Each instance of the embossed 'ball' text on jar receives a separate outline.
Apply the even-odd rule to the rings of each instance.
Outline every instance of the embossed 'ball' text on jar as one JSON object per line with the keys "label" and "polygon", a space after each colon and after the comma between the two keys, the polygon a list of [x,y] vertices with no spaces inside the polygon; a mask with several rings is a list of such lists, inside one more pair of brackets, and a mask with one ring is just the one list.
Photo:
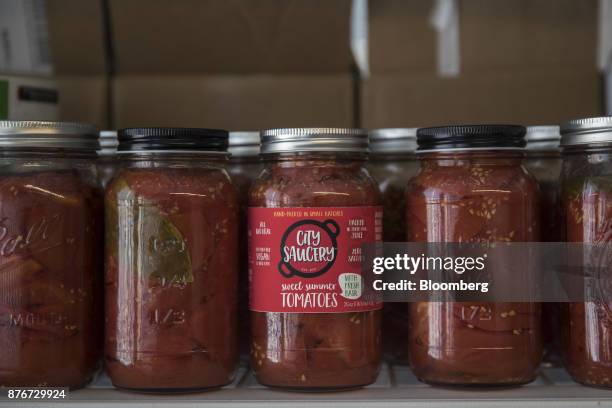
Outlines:
{"label": "embossed 'ball' text on jar", "polygon": [[[574,120],[562,126],[562,139],[561,143],[563,159],[562,184],[562,196],[567,242],[573,247],[579,244],[584,245],[584,256],[583,261],[591,267],[603,268],[605,274],[603,280],[597,279],[589,283],[585,279],[583,302],[571,302],[563,304],[561,323],[562,331],[562,347],[565,366],[575,381],[587,385],[612,388],[612,295],[609,284],[609,268],[612,263],[609,249],[603,251],[597,250],[608,247],[612,241],[612,117],[600,117]],[[603,253],[604,258],[592,258],[590,254]]]}
{"label": "embossed 'ball' text on jar", "polygon": [[117,173],[106,189],[106,327],[105,360],[109,377],[115,386],[126,389],[154,392],[182,392],[220,387],[232,381],[238,359],[236,325],[237,314],[238,208],[235,190],[226,171],[228,133],[222,130],[171,128],[133,128],[119,130],[118,155],[122,158]]}
{"label": "embossed 'ball' text on jar", "polygon": [[[411,242],[487,244],[501,242],[537,242],[539,238],[538,182],[522,167],[525,128],[521,126],[501,125],[477,125],[473,126],[454,126],[419,129],[417,135],[419,156],[421,163],[420,172],[410,183],[406,191],[407,213],[407,238]],[[434,302],[416,302],[410,304],[409,351],[410,365],[417,378],[428,383],[450,385],[513,385],[527,383],[535,379],[542,353],[541,336],[541,308],[539,303],[523,302],[458,302],[445,298]],[[493,276],[499,272],[492,266],[486,271]]]}
{"label": "embossed 'ball' text on jar", "polygon": [[97,186],[95,155],[98,145],[96,127],[75,123],[22,121],[0,121],[0,387],[29,387],[40,386],[77,388],[89,382],[100,362],[102,331],[102,254],[101,247],[103,228],[102,197]]}
{"label": "embossed 'ball' text on jar", "polygon": [[380,242],[382,230],[382,209],[378,187],[364,167],[368,146],[367,134],[361,130],[328,128],[268,129],[262,135],[262,152],[265,168],[251,189],[249,213],[249,237],[251,332],[251,367],[258,382],[267,386],[314,391],[346,389],[368,385],[376,380],[381,365],[381,299],[367,296],[361,273],[361,246],[367,242]]}

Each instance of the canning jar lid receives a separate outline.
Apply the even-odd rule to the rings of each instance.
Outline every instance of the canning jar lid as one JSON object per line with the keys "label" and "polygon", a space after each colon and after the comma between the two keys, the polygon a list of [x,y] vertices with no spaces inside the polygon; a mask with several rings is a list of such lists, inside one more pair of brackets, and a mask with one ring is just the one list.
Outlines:
{"label": "canning jar lid", "polygon": [[526,129],[525,139],[527,143],[526,149],[530,151],[558,151],[561,139],[560,126],[528,126]]}
{"label": "canning jar lid", "polygon": [[99,147],[97,130],[95,126],[88,124],[73,122],[35,121],[22,121],[0,120],[0,148],[7,149],[66,150],[82,152],[95,152]]}
{"label": "canning jar lid", "polygon": [[118,130],[118,153],[167,153],[174,152],[189,153],[200,152],[227,154],[228,140],[228,132],[220,129],[190,128],[152,127],[145,128],[127,128]]}
{"label": "canning jar lid", "polygon": [[369,131],[369,145],[371,153],[375,154],[404,153],[413,153],[417,148],[417,141],[416,136],[417,132],[417,128],[382,128]]}
{"label": "canning jar lid", "polygon": [[421,128],[417,132],[418,153],[424,152],[444,150],[494,150],[522,149],[526,145],[525,138],[526,129],[524,126],[514,125],[481,124],[483,125],[461,125]]}
{"label": "canning jar lid", "polygon": [[587,147],[592,145],[607,144],[612,143],[612,115],[605,117],[596,117],[572,120],[565,123],[561,128],[561,135],[562,133],[561,144],[562,148],[577,146],[583,146]]}
{"label": "canning jar lid", "polygon": [[105,131],[100,131],[99,136],[99,140],[100,148],[98,151],[98,155],[105,156],[114,155],[117,151],[118,142],[117,137],[117,131],[113,130],[103,130]]}
{"label": "canning jar lid", "polygon": [[314,152],[338,152],[367,153],[368,149],[368,136],[366,131],[360,129],[344,128],[281,128],[262,131],[262,141],[261,150],[262,154],[277,153]]}
{"label": "canning jar lid", "polygon": [[260,151],[260,131],[231,131],[229,134],[229,145],[228,150],[232,157],[250,157],[257,156]]}

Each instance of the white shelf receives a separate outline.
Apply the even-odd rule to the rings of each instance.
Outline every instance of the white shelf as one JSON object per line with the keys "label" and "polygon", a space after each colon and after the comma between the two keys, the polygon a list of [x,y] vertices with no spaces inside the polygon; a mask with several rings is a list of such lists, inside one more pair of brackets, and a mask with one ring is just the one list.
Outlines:
{"label": "white shelf", "polygon": [[[250,373],[242,368],[235,383],[220,390],[202,393],[175,395],[153,395],[124,392],[113,389],[105,376],[101,376],[88,388],[72,392],[68,400],[60,402],[21,402],[19,406],[38,407],[82,407],[86,408],[119,407],[139,408],[178,407],[182,408],[219,406],[229,408],[289,407],[293,408],[312,407],[349,407],[353,408],[398,407],[522,407],[612,407],[612,390],[599,389],[581,386],[572,381],[563,369],[543,369],[537,381],[523,387],[486,389],[466,388],[461,389],[433,387],[418,382],[407,368],[385,366],[376,384],[359,390],[330,393],[302,393],[271,390],[257,384]],[[17,406],[16,401],[0,400],[0,406]]]}

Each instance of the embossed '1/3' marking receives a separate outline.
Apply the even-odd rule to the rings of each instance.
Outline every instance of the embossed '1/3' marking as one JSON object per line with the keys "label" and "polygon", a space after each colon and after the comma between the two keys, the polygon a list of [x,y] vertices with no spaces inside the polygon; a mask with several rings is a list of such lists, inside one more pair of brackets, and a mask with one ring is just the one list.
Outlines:
{"label": "embossed '1/3' marking", "polygon": [[492,311],[490,307],[472,305],[468,307],[464,306],[461,307],[461,321],[487,321],[492,320]]}
{"label": "embossed '1/3' marking", "polygon": [[175,310],[171,308],[166,310],[161,310],[157,308],[151,312],[150,319],[150,323],[153,325],[175,325],[184,324],[186,321],[186,312],[183,310]]}
{"label": "embossed '1/3' marking", "polygon": [[57,246],[61,245],[61,241],[53,243],[47,241],[49,237],[49,229],[60,224],[63,218],[58,214],[48,217],[43,217],[27,228],[24,234],[15,233],[11,233],[5,223],[9,220],[6,216],[0,219],[0,256],[9,256],[14,255],[27,248],[34,248],[38,244],[45,242],[47,245],[37,248],[35,252],[41,252]]}

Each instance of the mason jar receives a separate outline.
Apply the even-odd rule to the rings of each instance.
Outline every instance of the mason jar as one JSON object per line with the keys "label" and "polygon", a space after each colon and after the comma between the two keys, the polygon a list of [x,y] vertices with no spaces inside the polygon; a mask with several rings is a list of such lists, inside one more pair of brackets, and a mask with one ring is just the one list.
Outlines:
{"label": "mason jar", "polygon": [[102,188],[105,188],[113,176],[116,169],[117,136],[117,132],[113,130],[108,130],[99,132],[99,141],[100,147],[98,151],[97,167],[100,181],[99,182]]}
{"label": "mason jar", "polygon": [[[419,163],[415,153],[417,145],[416,140],[417,128],[386,128],[369,131],[370,154],[367,166],[369,171],[377,182],[382,195],[383,207],[383,242],[404,242],[406,238],[405,209],[405,189],[410,179],[418,173]],[[383,351],[387,360],[395,364],[408,365],[408,304],[400,302],[388,302],[384,304],[382,328]]]}
{"label": "mason jar", "polygon": [[[589,253],[588,248],[606,247],[612,240],[612,116],[573,120],[563,126],[561,144],[563,151],[562,196],[567,241],[571,244],[585,244],[585,254]],[[597,282],[584,286],[585,301],[566,303],[562,314],[563,344],[564,363],[570,374],[577,382],[591,386],[612,387],[612,303],[608,286]],[[605,259],[596,260],[595,266],[609,267],[612,260],[608,255]]]}
{"label": "mason jar", "polygon": [[[420,173],[410,182],[406,192],[406,221],[408,242],[493,244],[500,242],[537,242],[539,238],[539,195],[537,182],[522,166],[525,128],[521,126],[492,125],[429,127],[417,130],[418,153],[421,164]],[[410,304],[409,351],[410,365],[417,378],[428,383],[451,385],[513,385],[527,383],[535,379],[541,356],[541,311],[539,303],[514,302],[457,302],[445,298],[435,302],[416,302]],[[487,272],[494,275],[498,272],[492,266]]]}
{"label": "mason jar", "polygon": [[[528,126],[525,138],[527,143],[526,148],[525,167],[537,179],[541,191],[540,211],[540,239],[544,242],[561,242],[565,241],[560,198],[560,184],[562,161],[559,143],[561,138],[559,126]],[[561,364],[560,349],[560,304],[555,302],[542,302],[542,330],[544,350],[544,361],[546,365],[557,366]]]}
{"label": "mason jar", "polygon": [[248,238],[247,234],[248,226],[248,207],[249,191],[252,184],[258,176],[262,169],[262,165],[259,157],[260,147],[260,133],[256,131],[231,131],[229,135],[229,146],[230,160],[228,169],[238,195],[238,202],[240,210],[239,231],[239,276],[238,309],[239,316],[238,325],[239,349],[242,361],[248,361],[249,349],[250,324],[249,303],[248,260]]}
{"label": "mason jar", "polygon": [[377,377],[381,362],[381,302],[375,298],[366,296],[361,271],[361,244],[381,241],[382,209],[378,187],[365,168],[368,146],[367,133],[361,130],[330,128],[269,129],[262,133],[262,152],[265,168],[251,188],[249,206],[249,242],[251,333],[251,367],[258,382],[267,386],[314,391],[352,388],[371,384]]}
{"label": "mason jar", "polygon": [[560,144],[561,137],[559,126],[529,126],[526,133],[525,168],[535,177],[539,184],[541,195],[541,204],[540,208],[541,216],[541,241],[548,242],[564,242],[564,229],[562,223],[560,200],[560,183],[562,163]]}
{"label": "mason jar", "polygon": [[220,387],[233,381],[238,356],[237,347],[238,208],[235,190],[225,169],[228,160],[226,131],[184,128],[131,128],[118,131],[120,164],[115,176],[107,188],[105,197],[106,233],[106,329],[105,358],[108,375],[115,386],[130,390],[165,392],[182,392]]}
{"label": "mason jar", "polygon": [[102,264],[101,249],[103,221],[101,196],[97,187],[95,160],[98,143],[96,127],[77,123],[22,121],[0,121],[0,270],[0,385],[7,387],[29,387],[40,386],[77,388],[89,383],[100,361],[102,332]]}

